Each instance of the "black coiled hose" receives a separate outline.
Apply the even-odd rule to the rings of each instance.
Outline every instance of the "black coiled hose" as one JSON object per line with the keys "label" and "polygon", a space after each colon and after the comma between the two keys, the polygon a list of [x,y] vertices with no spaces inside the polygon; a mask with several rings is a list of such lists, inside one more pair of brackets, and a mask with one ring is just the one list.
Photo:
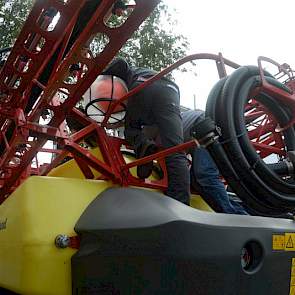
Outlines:
{"label": "black coiled hose", "polygon": [[[250,98],[254,98],[250,96],[252,90],[261,84],[258,67],[248,66],[237,69],[232,75],[219,81],[212,90],[209,95],[206,108],[206,115],[212,118],[221,130],[221,136],[215,141],[207,147],[221,172],[231,187],[248,207],[263,215],[279,215],[286,212],[292,212],[295,207],[295,183],[289,176],[288,179],[282,177],[276,172],[285,170],[282,164],[267,165],[259,156],[253,146],[248,136],[244,116],[245,106]],[[291,118],[291,113],[288,108],[273,97],[261,92],[255,99],[266,107],[276,119],[281,126],[285,126]],[[295,151],[295,134],[293,126],[283,132],[286,151]],[[273,78],[268,74],[265,75],[268,82],[285,91],[291,93],[288,88]]]}

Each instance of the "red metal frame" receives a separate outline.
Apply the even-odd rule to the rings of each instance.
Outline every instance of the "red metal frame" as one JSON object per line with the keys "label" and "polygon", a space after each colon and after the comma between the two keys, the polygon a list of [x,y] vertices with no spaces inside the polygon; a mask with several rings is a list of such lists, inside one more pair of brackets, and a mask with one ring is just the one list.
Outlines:
{"label": "red metal frame", "polygon": [[[276,155],[281,158],[286,157],[286,153],[284,140],[283,131],[295,124],[295,116],[291,119],[289,123],[284,126],[279,126],[278,122],[272,113],[264,106],[253,99],[251,99],[245,107],[245,119],[249,137],[261,158],[265,158],[271,155]],[[266,57],[260,56],[258,59],[258,64],[262,83],[261,86],[253,91],[253,97],[255,97],[255,93],[263,92],[274,97],[289,108],[294,115],[295,109],[295,95],[293,92],[295,88],[294,72],[291,69],[289,65],[285,64],[282,65],[271,59]],[[291,90],[290,94],[277,87],[268,83],[265,77],[264,70],[261,62],[267,62],[277,67],[278,71],[275,75],[276,78],[281,80]]]}
{"label": "red metal frame", "polygon": [[286,157],[285,145],[283,141],[283,136],[281,132],[282,131],[278,131],[278,125],[277,121],[270,111],[262,105],[253,99],[248,102],[248,103],[245,109],[245,119],[249,137],[261,158],[265,158],[273,154],[277,155],[281,157]]}
{"label": "red metal frame", "polygon": [[[227,59],[223,58],[221,54],[218,55],[205,53],[200,53],[184,57],[184,58],[176,62],[162,71],[156,75],[152,77],[140,85],[133,89],[121,98],[115,101],[109,109],[109,111],[106,115],[102,123],[102,126],[107,127],[113,125],[108,123],[108,121],[111,115],[116,108],[130,97],[134,95],[155,81],[161,78],[169,73],[175,69],[188,62],[196,60],[205,60],[203,59],[211,60],[215,60],[220,77],[226,75],[224,64],[236,69],[241,66]],[[220,69],[220,64],[223,65],[221,73]]]}
{"label": "red metal frame", "polygon": [[[105,129],[113,126],[108,121],[116,106],[136,93],[181,65],[192,60],[206,59],[215,60],[220,77],[226,76],[225,65],[237,69],[239,65],[222,57],[222,55],[206,54],[197,54],[185,57],[140,85],[119,100],[113,102],[103,121],[100,125],[82,113],[74,107],[96,78],[103,70],[116,53],[154,8],[160,0],[137,0],[132,13],[123,25],[118,28],[110,28],[105,25],[104,20],[111,10],[115,0],[103,0],[66,57],[62,58],[78,14],[85,1],[69,1],[66,5],[57,0],[37,1],[7,61],[0,74],[0,88],[1,92],[0,107],[0,145],[2,149],[0,161],[0,202],[4,201],[22,181],[31,175],[46,175],[64,159],[68,156],[73,157],[86,179],[94,179],[94,174],[90,168],[97,170],[101,175],[98,179],[105,179],[124,186],[131,185],[165,190],[167,186],[167,173],[164,163],[164,158],[171,153],[186,149],[196,145],[196,140],[169,149],[163,150],[155,154],[132,162],[127,164],[121,152],[121,147],[126,144],[122,139],[109,136]],[[246,114],[250,122],[255,122],[255,128],[249,129],[249,135],[261,156],[265,157],[273,152],[282,153],[283,143],[282,138],[276,132],[277,124],[275,120],[265,108],[253,100],[247,105]],[[130,168],[158,159],[165,176],[159,180],[142,180],[131,175]],[[98,56],[89,58],[82,54],[82,49],[87,47],[92,37],[98,33],[108,35],[109,42]],[[295,106],[295,96],[284,92],[267,83],[261,71],[262,85],[259,90],[274,95],[289,105]],[[59,45],[61,50],[51,76],[47,84],[43,85],[38,81],[40,74]],[[77,75],[77,80],[75,84],[67,84],[65,80],[68,76],[70,66],[76,63],[87,65],[87,72],[82,75]],[[53,31],[46,30],[51,21],[41,15],[51,6],[60,12],[60,20]],[[67,116],[72,116],[84,127],[73,135],[67,135],[64,131],[64,121]],[[90,137],[95,139],[102,155],[103,160],[99,160],[90,151],[78,144]],[[34,107],[28,114],[25,110],[34,84],[40,86],[43,90]],[[40,164],[38,160],[38,152],[47,152],[56,155],[50,164]],[[45,110],[49,110],[54,113],[48,125],[42,125],[38,123],[40,116]],[[66,93],[67,97],[65,101],[57,103],[55,98],[58,91]],[[48,139],[58,143],[59,148],[43,148]],[[18,63],[14,66],[21,56],[26,60],[30,59],[30,63]],[[40,52],[35,52],[40,41],[45,42]],[[12,137],[7,138],[7,131],[13,129]],[[293,85],[293,79],[289,76],[288,84]],[[30,66],[29,71],[22,71],[26,66]],[[258,121],[261,115],[268,117]]]}
{"label": "red metal frame", "polygon": [[[2,97],[0,106],[2,115],[0,120],[1,132],[1,142],[5,145],[2,153],[0,166],[1,188],[0,196],[1,202],[18,186],[23,179],[27,177],[31,162],[46,142],[53,136],[46,133],[53,130],[56,139],[65,140],[58,135],[58,130],[68,113],[76,104],[92,83],[146,17],[153,11],[159,0],[137,0],[132,12],[124,24],[117,28],[109,28],[104,21],[109,15],[115,0],[102,0],[86,27],[74,44],[71,50],[61,62],[46,85],[43,85],[43,92],[35,106],[29,114],[25,114],[24,110],[29,99],[33,84],[37,82],[40,74],[59,45],[63,43],[65,48],[67,42],[64,42],[72,29],[78,13],[85,1],[71,1],[66,3],[57,0],[37,1],[11,53],[0,74],[0,86]],[[119,174],[114,167],[109,168],[89,155],[88,151],[81,149],[71,140],[65,141],[65,149],[76,151],[78,158],[82,158],[90,165],[103,170],[116,180]],[[19,149],[27,140],[29,136],[27,122],[38,122],[41,113],[47,109],[51,110],[54,114],[47,126],[40,126],[42,132],[35,136],[36,140],[32,141],[20,154]],[[87,47],[91,39],[98,33],[106,35],[109,41],[101,53],[93,59],[82,56],[82,47]],[[87,65],[88,71],[74,84],[69,85],[64,82],[68,75],[68,70],[72,64],[80,62]],[[44,30],[43,26],[44,10],[54,7],[60,14],[60,19],[53,31]],[[59,89],[67,89],[68,97],[66,101],[59,106],[52,106],[51,102]],[[29,71],[22,73],[19,68],[15,68],[14,63],[22,55],[31,59]],[[38,41],[35,36],[45,42],[40,52],[36,53]],[[14,129],[12,137],[8,140],[5,134],[10,127]],[[13,117],[8,116],[11,110]],[[30,51],[31,47],[35,50]]]}
{"label": "red metal frame", "polygon": [[[97,59],[102,63],[92,63],[80,54],[79,59],[77,57],[81,51],[82,44],[86,44],[87,36],[93,35],[94,28],[90,29],[90,23],[88,27],[88,35],[84,32],[76,42],[72,50],[61,63],[46,86],[40,85],[44,91],[34,108],[28,115],[24,114],[24,108],[12,109],[9,101],[10,112],[5,111],[5,105],[0,106],[1,114],[7,119],[11,119],[16,126],[13,137],[9,142],[5,137],[5,133],[9,125],[2,131],[2,139],[5,143],[5,151],[1,158],[1,166],[2,177],[0,181],[1,188],[0,197],[2,201],[25,179],[30,175],[46,175],[68,155],[72,156],[86,178],[95,178],[90,167],[98,171],[103,175],[99,178],[107,179],[122,185],[133,185],[157,189],[167,189],[167,174],[164,163],[164,158],[171,153],[186,149],[196,144],[195,140],[141,159],[129,164],[126,163],[120,149],[125,142],[118,138],[114,138],[107,135],[104,122],[100,126],[95,122],[73,107],[92,82],[106,65],[105,59],[112,54],[106,48]],[[235,68],[240,66],[217,55],[207,54],[196,54],[182,59],[132,91],[124,99],[146,87],[155,80],[159,79],[177,67],[189,61],[196,59],[210,59],[215,60],[217,65],[226,64]],[[141,180],[131,175],[129,168],[149,162],[156,158],[161,166],[164,173],[163,179],[157,181]],[[83,81],[78,81],[77,87],[70,86],[61,81],[70,65],[80,61],[88,66],[88,72]],[[71,136],[65,136],[60,127],[63,123],[67,112],[86,127]],[[102,161],[93,156],[88,149],[81,147],[78,143],[90,136],[95,136],[103,157]],[[30,166],[34,158],[37,162],[37,154],[42,151],[58,154],[50,164],[34,167]],[[73,96],[61,105],[56,104],[52,105],[56,91],[61,88],[67,88],[68,95]],[[55,113],[48,125],[43,126],[35,122],[46,107]],[[18,142],[30,144],[29,148],[25,148],[22,154],[17,157],[19,161],[18,165],[10,164],[18,152]],[[62,146],[62,150],[44,149],[43,146],[47,140],[56,140]],[[74,28],[72,23],[65,34],[65,39],[68,40],[69,33]],[[93,19],[100,19],[102,13],[99,8]],[[32,81],[40,86],[36,75],[32,77]],[[105,118],[110,116],[115,105],[114,103]],[[132,15],[134,19],[132,23],[136,23],[135,12],[135,8]],[[59,40],[63,45],[63,52],[67,42]],[[36,139],[32,142],[27,141],[30,136]],[[100,67],[94,67],[94,64],[104,64]],[[116,38],[115,50],[119,48]],[[96,26],[95,31],[103,32]],[[123,41],[128,38],[120,36]],[[108,4],[114,1],[103,1]],[[125,26],[129,25],[127,19]],[[91,74],[87,74],[91,68]],[[108,11],[105,7],[104,13]],[[102,53],[106,56],[101,57]]]}

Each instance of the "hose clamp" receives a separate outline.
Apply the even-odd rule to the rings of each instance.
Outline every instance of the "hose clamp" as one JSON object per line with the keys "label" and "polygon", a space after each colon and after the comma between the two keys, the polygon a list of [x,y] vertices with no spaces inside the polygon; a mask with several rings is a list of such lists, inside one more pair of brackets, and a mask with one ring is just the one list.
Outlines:
{"label": "hose clamp", "polygon": [[295,151],[288,151],[287,153],[289,161],[286,161],[288,168],[288,170],[291,169],[290,173],[293,174],[294,174],[295,160]]}
{"label": "hose clamp", "polygon": [[213,132],[211,132],[209,133],[203,137],[199,139],[198,140],[199,144],[203,147],[206,148],[218,140],[219,136],[220,135],[217,135]]}

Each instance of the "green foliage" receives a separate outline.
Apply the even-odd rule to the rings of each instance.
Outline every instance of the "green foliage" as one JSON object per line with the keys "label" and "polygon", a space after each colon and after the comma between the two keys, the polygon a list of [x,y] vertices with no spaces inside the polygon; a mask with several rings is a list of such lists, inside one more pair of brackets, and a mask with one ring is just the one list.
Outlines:
{"label": "green foliage", "polygon": [[[180,58],[184,56],[188,47],[188,41],[183,35],[175,34],[173,31],[177,23],[168,9],[167,5],[160,3],[152,14],[140,27],[134,34],[132,38],[128,40],[120,52],[119,55],[127,59],[130,64],[138,66],[151,68],[158,71],[170,65]],[[12,46],[17,37],[34,1],[32,0],[0,0],[0,48]],[[102,35],[91,44],[94,48],[94,51],[99,51],[101,42],[106,40],[99,40],[104,37]],[[116,27],[117,18],[113,18],[111,21]]]}
{"label": "green foliage", "polygon": [[33,2],[32,0],[0,0],[0,48],[8,47],[13,45],[22,27],[24,22],[26,19],[32,6]]}
{"label": "green foliage", "polygon": [[160,3],[153,13],[151,15],[140,27],[134,34],[132,38],[128,40],[120,52],[119,55],[123,57],[132,64],[141,67],[151,68],[158,71],[170,65],[185,55],[189,44],[187,40],[183,35],[175,34],[173,30],[177,24],[177,22],[168,10],[167,5]]}

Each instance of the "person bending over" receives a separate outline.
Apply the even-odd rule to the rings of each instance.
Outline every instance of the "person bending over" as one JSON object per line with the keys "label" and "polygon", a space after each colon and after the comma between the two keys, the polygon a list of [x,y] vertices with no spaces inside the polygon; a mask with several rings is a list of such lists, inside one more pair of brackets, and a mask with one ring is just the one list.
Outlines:
{"label": "person bending over", "polygon": [[[155,142],[144,135],[143,127],[147,125],[155,125],[158,127],[161,144],[164,148],[169,148],[177,145],[183,143],[183,127],[180,112],[180,96],[178,86],[173,82],[167,78],[161,78],[150,85],[144,88],[136,94],[128,99],[126,108],[125,129],[125,137],[127,141],[134,149],[137,157],[140,158],[156,152],[156,147]],[[165,161],[166,163],[168,178],[168,188],[166,194],[171,197],[185,204],[189,205],[190,195],[190,179],[186,156],[184,152],[177,152],[166,157]],[[102,74],[116,76],[122,79],[127,85],[129,91],[141,84],[157,73],[150,69],[135,67],[130,66],[124,59],[118,58],[111,63]],[[153,162],[138,166],[137,173],[140,178],[146,178],[151,174]]]}

